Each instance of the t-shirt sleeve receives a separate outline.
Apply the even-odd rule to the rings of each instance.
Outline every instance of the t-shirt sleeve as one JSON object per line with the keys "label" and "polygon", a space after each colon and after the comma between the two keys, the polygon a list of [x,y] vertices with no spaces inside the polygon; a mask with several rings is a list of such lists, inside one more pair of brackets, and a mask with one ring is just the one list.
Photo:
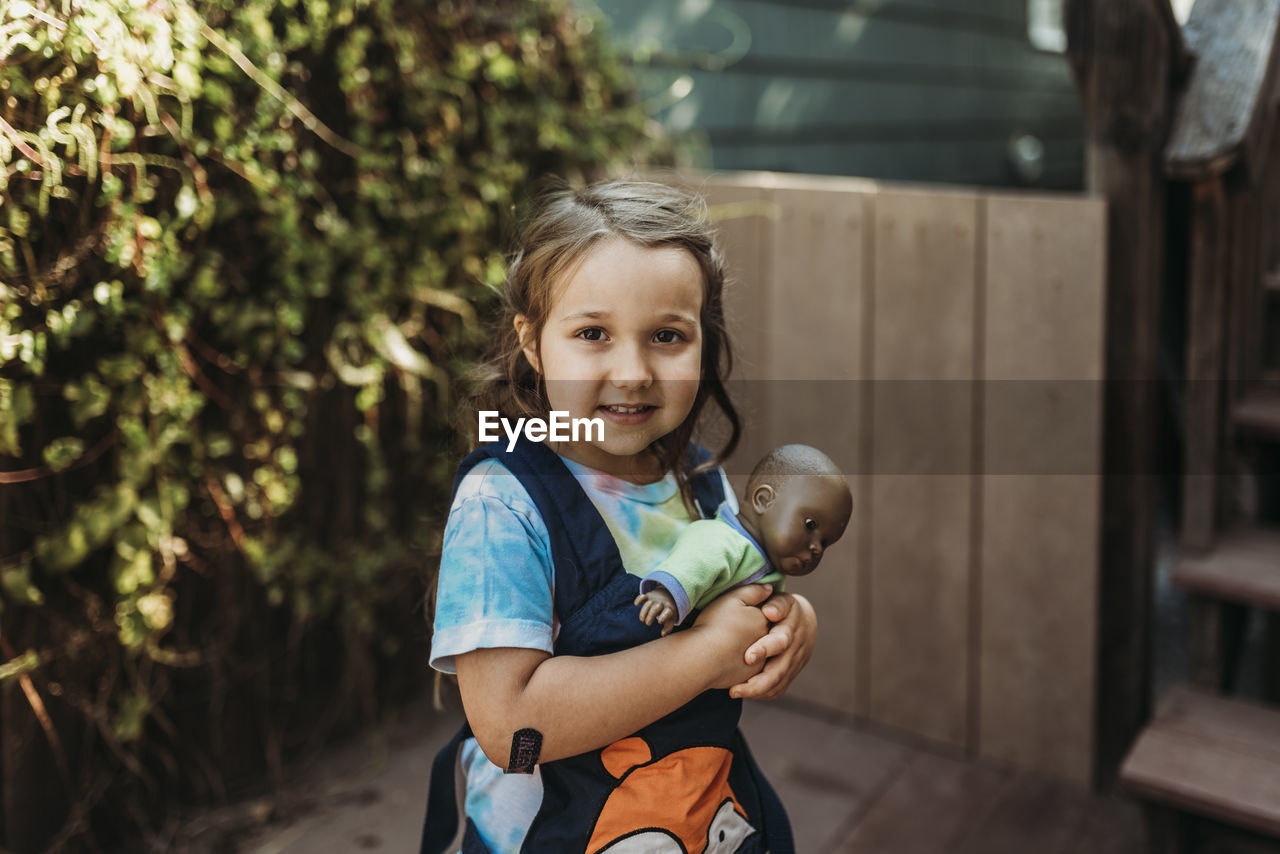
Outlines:
{"label": "t-shirt sleeve", "polygon": [[515,647],[553,652],[554,629],[553,586],[554,580],[549,535],[538,511],[518,479],[497,461],[485,460],[466,474],[455,496],[445,528],[440,565],[430,663],[437,671],[455,673],[454,656],[482,648]]}
{"label": "t-shirt sleeve", "polygon": [[647,592],[660,584],[671,593],[677,608],[677,624],[682,624],[693,609],[701,607],[710,601],[709,593],[722,589],[736,578],[752,550],[750,543],[723,523],[715,520],[703,520],[691,523],[680,535],[666,559],[640,582],[640,592]]}

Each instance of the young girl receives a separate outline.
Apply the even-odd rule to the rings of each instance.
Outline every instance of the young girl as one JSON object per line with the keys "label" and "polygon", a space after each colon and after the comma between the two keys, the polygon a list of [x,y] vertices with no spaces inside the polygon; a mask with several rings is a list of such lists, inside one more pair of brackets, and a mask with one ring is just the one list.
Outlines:
{"label": "young girl", "polygon": [[[544,198],[508,271],[505,314],[474,407],[508,419],[547,418],[551,411],[604,420],[603,434],[572,442],[503,441],[479,448],[461,464],[444,539],[431,656],[432,667],[456,674],[469,725],[437,759],[422,851],[444,851],[457,827],[452,791],[455,755],[465,777],[463,853],[688,852],[784,852],[792,848],[785,814],[736,731],[741,697],[778,697],[808,661],[817,621],[808,602],[755,584],[730,591],[707,607],[690,628],[664,637],[635,618],[639,579],[665,558],[681,529],[695,518],[713,516],[721,502],[737,503],[718,464],[738,441],[738,418],[723,385],[731,360],[722,304],[725,271],[701,200],[660,184],[613,182],[579,191],[557,190]],[[690,442],[708,400],[719,406],[732,428],[731,438],[714,458]]]}

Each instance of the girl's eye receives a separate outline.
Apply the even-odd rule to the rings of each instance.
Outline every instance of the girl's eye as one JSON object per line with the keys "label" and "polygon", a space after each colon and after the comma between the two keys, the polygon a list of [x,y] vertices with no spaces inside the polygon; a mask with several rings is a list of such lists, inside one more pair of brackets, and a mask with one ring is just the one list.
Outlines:
{"label": "girl's eye", "polygon": [[655,334],[654,339],[657,343],[666,344],[674,343],[680,339],[681,335],[677,331],[669,329],[664,329],[659,331]]}
{"label": "girl's eye", "polygon": [[811,531],[816,530],[818,524],[811,518],[805,518],[805,529]]}
{"label": "girl's eye", "polygon": [[582,330],[578,333],[578,337],[588,341],[599,341],[603,339],[604,335],[603,330],[598,327],[591,327]]}

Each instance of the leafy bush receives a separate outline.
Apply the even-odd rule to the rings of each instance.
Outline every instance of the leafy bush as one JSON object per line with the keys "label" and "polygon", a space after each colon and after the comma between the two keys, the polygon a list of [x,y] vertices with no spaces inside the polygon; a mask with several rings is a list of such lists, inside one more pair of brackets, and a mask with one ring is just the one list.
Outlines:
{"label": "leafy bush", "polygon": [[519,201],[546,172],[575,177],[660,153],[621,73],[587,20],[558,0],[167,0],[11,0],[0,8],[0,460],[0,681],[6,680],[0,725],[18,734],[0,767],[28,769],[0,780],[5,805],[0,835],[13,850],[145,833],[175,821],[156,801],[224,801],[265,765],[278,776],[283,759],[341,724],[370,717],[381,700],[426,680],[421,602],[455,453],[450,384],[485,337],[481,322],[505,269],[501,251]]}

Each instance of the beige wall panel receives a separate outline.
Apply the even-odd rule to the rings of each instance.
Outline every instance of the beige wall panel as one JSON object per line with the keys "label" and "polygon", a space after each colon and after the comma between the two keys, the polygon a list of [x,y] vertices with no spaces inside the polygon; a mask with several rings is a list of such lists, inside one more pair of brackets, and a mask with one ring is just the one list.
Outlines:
{"label": "beige wall panel", "polygon": [[983,756],[1090,785],[1094,745],[1100,480],[1104,281],[1104,207],[1095,201],[994,196],[987,201],[987,260],[983,404],[984,422],[979,580],[981,621],[978,747]]}
{"label": "beige wall panel", "polygon": [[986,198],[988,247],[986,300],[988,321],[985,369],[989,378],[1005,380],[1075,379],[1096,381],[1102,377],[1105,257],[1105,203],[1092,199],[993,195]]}
{"label": "beige wall panel", "polygon": [[875,199],[871,374],[874,379],[870,443],[869,538],[868,715],[875,721],[955,746],[966,746],[969,725],[971,512],[972,390],[976,247],[977,197],[969,193],[931,190],[887,192],[882,188]]}
{"label": "beige wall panel", "polygon": [[767,447],[789,440],[822,446],[849,472],[856,506],[849,530],[814,576],[791,584],[815,603],[821,627],[813,661],[792,687],[790,696],[953,745],[976,748],[986,757],[1087,784],[1091,770],[1095,668],[1103,301],[1104,209],[1098,202],[1027,195],[982,197],[956,190],[884,188],[861,180],[743,173],[685,180],[711,202],[735,284],[726,296],[737,361],[732,392],[744,417],[743,448],[727,466],[739,491],[751,464]]}
{"label": "beige wall panel", "polygon": [[[821,448],[847,473],[855,504],[849,527],[812,576],[792,581],[789,588],[804,594],[814,603],[822,627],[810,664],[790,689],[790,696],[853,715],[858,707],[856,667],[859,660],[860,602],[861,511],[859,470],[861,443],[863,353],[867,344],[865,279],[869,260],[866,209],[872,197],[849,186],[840,191],[784,187],[772,190],[776,216],[772,223],[772,264],[765,296],[765,349],[769,353],[767,446],[798,442]],[[755,346],[755,341],[743,341],[743,348]]]}
{"label": "beige wall panel", "polygon": [[1100,478],[1089,476],[1061,475],[989,475],[983,480],[980,672],[981,676],[978,747],[981,756],[1088,786],[1091,782],[1093,749],[1097,619],[1097,535],[1099,518]]}
{"label": "beige wall panel", "polygon": [[[770,241],[773,205],[768,190],[758,186],[719,183],[713,178],[686,181],[685,185],[705,196],[718,229],[718,239],[726,260],[728,280],[725,292],[725,312],[730,338],[734,346],[734,367],[729,383],[729,392],[742,420],[742,433],[738,450],[725,465],[730,473],[749,471],[753,461],[767,445],[763,435],[770,406],[767,383],[762,382],[768,365],[768,352],[764,343],[766,324],[766,299],[772,252]],[[720,446],[727,435],[724,422],[715,419],[706,432],[708,446]]]}

